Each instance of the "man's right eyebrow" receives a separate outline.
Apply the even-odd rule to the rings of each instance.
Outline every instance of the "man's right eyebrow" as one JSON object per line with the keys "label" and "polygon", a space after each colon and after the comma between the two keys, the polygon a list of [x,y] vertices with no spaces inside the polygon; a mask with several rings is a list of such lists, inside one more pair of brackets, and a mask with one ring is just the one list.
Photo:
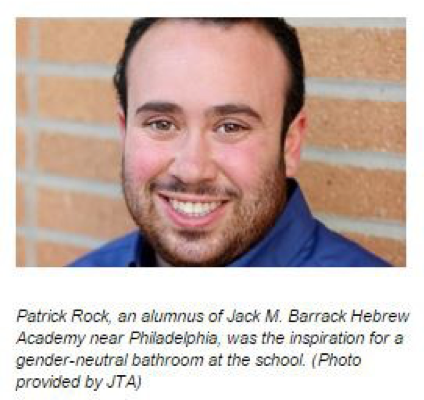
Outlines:
{"label": "man's right eyebrow", "polygon": [[135,115],[136,114],[137,115],[141,113],[149,112],[166,113],[177,113],[181,115],[182,111],[181,107],[174,103],[168,102],[162,102],[158,101],[158,102],[154,101],[156,102],[149,102],[145,103],[136,109]]}

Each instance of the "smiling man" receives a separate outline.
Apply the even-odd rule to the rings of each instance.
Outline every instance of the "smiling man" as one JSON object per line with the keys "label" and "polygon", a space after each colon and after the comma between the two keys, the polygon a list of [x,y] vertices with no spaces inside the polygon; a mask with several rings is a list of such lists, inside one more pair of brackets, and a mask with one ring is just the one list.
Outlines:
{"label": "smiling man", "polygon": [[122,184],[128,209],[139,230],[104,246],[75,262],[74,266],[270,266],[282,267],[353,266],[382,266],[387,264],[355,244],[332,232],[312,217],[299,187],[293,178],[299,163],[301,147],[306,127],[306,116],[304,112],[304,66],[296,31],[282,19],[206,19],[142,19],[134,21],[127,38],[114,80],[119,100],[119,123],[122,140]]}

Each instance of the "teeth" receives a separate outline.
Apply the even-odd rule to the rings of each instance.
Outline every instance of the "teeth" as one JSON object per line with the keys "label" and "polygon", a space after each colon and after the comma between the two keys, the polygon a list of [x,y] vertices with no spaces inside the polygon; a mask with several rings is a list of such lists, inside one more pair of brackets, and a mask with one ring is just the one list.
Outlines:
{"label": "teeth", "polygon": [[173,208],[179,213],[193,217],[201,217],[206,215],[212,212],[218,208],[222,203],[220,202],[184,202],[172,199],[170,199],[170,203]]}

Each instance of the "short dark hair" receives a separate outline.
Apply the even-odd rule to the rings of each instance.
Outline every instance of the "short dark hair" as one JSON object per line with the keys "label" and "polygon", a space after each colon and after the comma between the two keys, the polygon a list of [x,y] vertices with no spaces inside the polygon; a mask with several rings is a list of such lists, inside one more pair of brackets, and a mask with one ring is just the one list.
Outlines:
{"label": "short dark hair", "polygon": [[[187,18],[187,20],[194,20],[200,23],[210,23],[227,27],[244,22],[255,23],[263,27],[274,37],[288,62],[290,74],[290,83],[286,94],[285,105],[283,112],[282,131],[282,136],[284,137],[291,123],[304,105],[305,91],[304,75],[305,75],[303,58],[297,34],[296,29],[288,24],[283,18]],[[113,81],[118,96],[118,100],[126,116],[127,114],[127,67],[128,61],[136,44],[145,32],[153,25],[164,18],[140,18],[134,20],[130,28],[125,41],[125,48],[117,64]]]}

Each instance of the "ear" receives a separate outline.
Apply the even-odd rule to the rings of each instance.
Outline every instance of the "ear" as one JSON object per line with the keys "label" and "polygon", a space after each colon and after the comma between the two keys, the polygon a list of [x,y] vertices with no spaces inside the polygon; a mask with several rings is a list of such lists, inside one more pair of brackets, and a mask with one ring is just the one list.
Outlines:
{"label": "ear", "polygon": [[286,176],[291,177],[295,176],[300,162],[301,152],[304,137],[306,132],[307,124],[307,118],[304,109],[302,109],[295,118],[290,125],[285,139],[284,148],[284,156],[286,171]]}
{"label": "ear", "polygon": [[118,120],[118,124],[121,140],[122,146],[124,143],[124,142],[126,134],[126,119],[124,111],[121,106],[118,106],[117,113]]}

